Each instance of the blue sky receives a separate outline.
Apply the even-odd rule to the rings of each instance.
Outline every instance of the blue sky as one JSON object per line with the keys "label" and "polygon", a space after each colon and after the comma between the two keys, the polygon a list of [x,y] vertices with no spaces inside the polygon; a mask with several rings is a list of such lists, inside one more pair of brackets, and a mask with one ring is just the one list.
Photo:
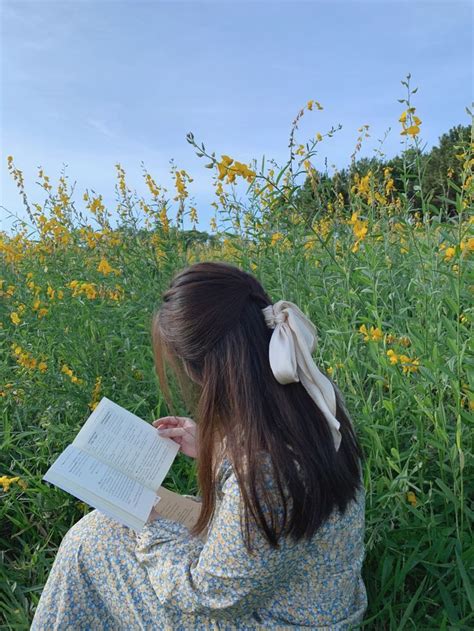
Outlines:
{"label": "blue sky", "polygon": [[[13,154],[17,166],[23,170],[30,201],[42,202],[44,194],[37,184],[37,166],[42,166],[55,185],[64,164],[71,183],[76,181],[76,207],[82,208],[82,194],[86,187],[102,194],[111,212],[114,208],[115,162],[120,162],[127,172],[128,186],[144,193],[141,160],[158,182],[170,188],[169,162],[171,158],[195,178],[189,189],[197,205],[201,229],[208,230],[213,196],[211,173],[184,138],[189,131],[210,150],[245,162],[264,156],[285,163],[291,121],[309,98],[318,99],[325,108],[305,115],[297,136],[302,142],[341,123],[343,130],[323,142],[314,166],[323,170],[325,157],[339,168],[349,163],[361,125],[370,124],[370,136],[361,155],[371,155],[391,127],[382,149],[390,157],[402,149],[398,120],[405,91],[400,82],[410,71],[413,87],[419,86],[414,102],[422,122],[422,138],[429,147],[454,124],[470,124],[464,108],[472,103],[472,49],[473,3],[465,1],[318,1],[188,2],[90,0],[1,0],[1,186],[0,205],[26,218],[15,184],[6,170],[6,155]],[[11,221],[2,207],[0,229],[9,230]]]}

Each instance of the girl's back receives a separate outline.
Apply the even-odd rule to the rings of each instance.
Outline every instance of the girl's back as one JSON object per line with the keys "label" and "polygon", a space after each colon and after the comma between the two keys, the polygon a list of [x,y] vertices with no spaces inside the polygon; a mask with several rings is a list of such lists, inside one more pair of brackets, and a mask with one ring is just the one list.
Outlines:
{"label": "girl's back", "polygon": [[[278,550],[271,549],[256,527],[251,528],[254,538],[254,553],[248,554],[240,529],[239,506],[241,511],[242,503],[239,487],[229,461],[225,459],[221,468],[216,515],[211,525],[206,550],[201,551],[199,564],[187,568],[194,593],[203,605],[211,599],[215,612],[208,612],[220,623],[218,628],[226,628],[225,621],[239,629],[298,627],[336,631],[355,628],[361,621],[367,605],[366,589],[360,574],[364,555],[364,528],[365,493],[362,487],[342,515],[336,510],[310,540],[294,542],[286,538],[282,539]],[[268,489],[275,491],[269,467],[266,463],[266,481]],[[181,604],[196,610],[196,601],[190,600]]]}
{"label": "girl's back", "polygon": [[196,459],[201,502],[200,517],[191,532],[178,522],[160,518],[158,502],[156,519],[137,534],[94,510],[80,521],[65,536],[39,603],[32,629],[164,629],[169,630],[289,628],[340,631],[358,626],[366,607],[366,593],[361,576],[364,530],[364,491],[361,479],[361,449],[338,387],[317,368],[310,354],[315,350],[316,328],[294,302],[272,300],[255,277],[227,263],[210,261],[193,264],[175,276],[163,297],[163,304],[151,322],[156,371],[170,410],[174,408],[164,364],[169,359],[180,379],[186,403],[196,420],[185,417],[167,417],[167,436],[177,440],[185,454]]}

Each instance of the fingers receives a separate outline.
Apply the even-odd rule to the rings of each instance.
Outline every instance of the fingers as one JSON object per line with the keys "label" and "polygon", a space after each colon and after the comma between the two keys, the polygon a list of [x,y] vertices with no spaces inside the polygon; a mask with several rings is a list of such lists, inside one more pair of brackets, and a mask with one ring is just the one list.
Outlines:
{"label": "fingers", "polygon": [[187,433],[185,429],[177,427],[173,428],[168,428],[158,429],[158,432],[160,436],[171,438],[179,437],[183,437]]}
{"label": "fingers", "polygon": [[161,425],[171,426],[175,426],[181,424],[180,417],[174,416],[167,416],[157,419],[151,423],[155,427],[157,427]]}

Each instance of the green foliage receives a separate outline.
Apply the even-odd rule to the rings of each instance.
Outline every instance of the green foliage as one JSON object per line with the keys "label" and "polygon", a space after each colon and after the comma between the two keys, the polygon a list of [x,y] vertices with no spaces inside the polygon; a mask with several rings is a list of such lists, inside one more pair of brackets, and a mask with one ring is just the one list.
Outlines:
{"label": "green foliage", "polygon": [[[350,190],[354,172],[364,177],[370,171],[376,175],[379,182],[383,182],[383,172],[386,167],[393,169],[392,175],[397,190],[402,191],[406,180],[406,196],[413,201],[412,212],[420,210],[423,205],[417,200],[416,191],[417,182],[421,182],[421,188],[430,214],[440,214],[445,218],[456,215],[456,188],[462,186],[462,161],[456,156],[466,151],[471,141],[472,130],[470,126],[457,125],[441,136],[438,143],[425,153],[418,148],[408,147],[401,155],[387,160],[378,157],[362,158],[354,161],[351,167],[342,169],[331,176],[326,172],[317,172],[319,183],[317,190],[313,190],[309,176],[305,181],[298,193],[298,204],[303,215],[310,219],[314,216],[326,212],[329,204],[335,204],[338,194],[342,195],[345,208],[350,211]],[[414,168],[418,161],[421,178]],[[406,178],[406,171],[414,173],[411,177]],[[448,172],[452,174],[448,182]]]}
{"label": "green foliage", "polygon": [[[374,159],[357,161],[351,171],[309,180],[302,187],[294,183],[314,151],[314,142],[283,167],[263,162],[257,172],[225,155],[219,160],[189,133],[188,140],[214,171],[221,226],[208,231],[184,231],[181,223],[188,206],[182,180],[178,184],[176,224],[166,216],[171,206],[149,178],[152,200],[134,200],[120,171],[120,226],[112,231],[99,198],[86,200],[100,227],[94,229],[74,212],[74,204],[64,186],[57,195],[50,187],[43,207],[33,214],[16,235],[0,234],[0,379],[0,538],[1,546],[0,627],[27,630],[62,536],[89,509],[70,495],[40,481],[49,465],[73,438],[100,397],[104,395],[149,421],[169,413],[154,373],[150,331],[151,316],[175,271],[198,260],[227,260],[256,275],[273,298],[296,301],[314,322],[320,335],[314,361],[334,379],[343,392],[365,452],[364,481],[367,493],[365,579],[370,603],[364,629],[466,630],[474,627],[472,575],[474,496],[473,443],[472,265],[473,236],[472,146],[466,146],[463,160],[454,159],[466,130],[460,127],[442,137],[439,148],[425,157],[416,145],[389,164]],[[164,485],[183,493],[197,492],[194,464],[180,453]],[[21,174],[9,157],[8,165],[26,203]],[[176,414],[190,415],[174,383]],[[133,208],[140,204],[151,221],[142,229]],[[243,201],[236,198],[235,178],[248,187]],[[390,166],[398,187],[393,193],[384,169]],[[446,181],[446,168],[456,171],[449,185]],[[27,238],[35,226],[39,239]]]}

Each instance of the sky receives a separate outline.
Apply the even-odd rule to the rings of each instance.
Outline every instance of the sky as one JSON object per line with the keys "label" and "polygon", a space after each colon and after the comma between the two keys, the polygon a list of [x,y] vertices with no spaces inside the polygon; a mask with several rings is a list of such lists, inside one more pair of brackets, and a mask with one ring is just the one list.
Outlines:
{"label": "sky", "polygon": [[212,175],[186,139],[188,131],[211,152],[228,155],[247,163],[254,158],[273,159],[283,165],[288,158],[288,137],[294,117],[310,98],[318,100],[325,109],[306,113],[296,134],[301,143],[340,124],[342,129],[321,144],[313,165],[320,170],[333,164],[339,169],[349,164],[360,126],[368,123],[370,136],[359,155],[371,156],[381,146],[388,158],[402,151],[404,143],[398,118],[405,107],[396,100],[407,97],[401,82],[411,72],[411,85],[419,89],[412,99],[422,123],[421,139],[428,149],[452,126],[471,123],[465,109],[473,101],[473,2],[460,0],[422,2],[415,0],[250,1],[72,0],[0,0],[0,117],[0,230],[11,231],[14,215],[27,219],[17,188],[8,172],[6,157],[11,154],[23,174],[29,201],[42,203],[46,194],[38,185],[38,167],[42,167],[56,187],[62,168],[75,188],[76,207],[83,209],[82,193],[87,189],[100,193],[112,214],[115,207],[116,162],[126,170],[128,187],[145,194],[142,162],[155,179],[172,193],[170,160],[191,175],[190,193],[199,215],[198,229],[209,230],[209,220],[214,213]]}

